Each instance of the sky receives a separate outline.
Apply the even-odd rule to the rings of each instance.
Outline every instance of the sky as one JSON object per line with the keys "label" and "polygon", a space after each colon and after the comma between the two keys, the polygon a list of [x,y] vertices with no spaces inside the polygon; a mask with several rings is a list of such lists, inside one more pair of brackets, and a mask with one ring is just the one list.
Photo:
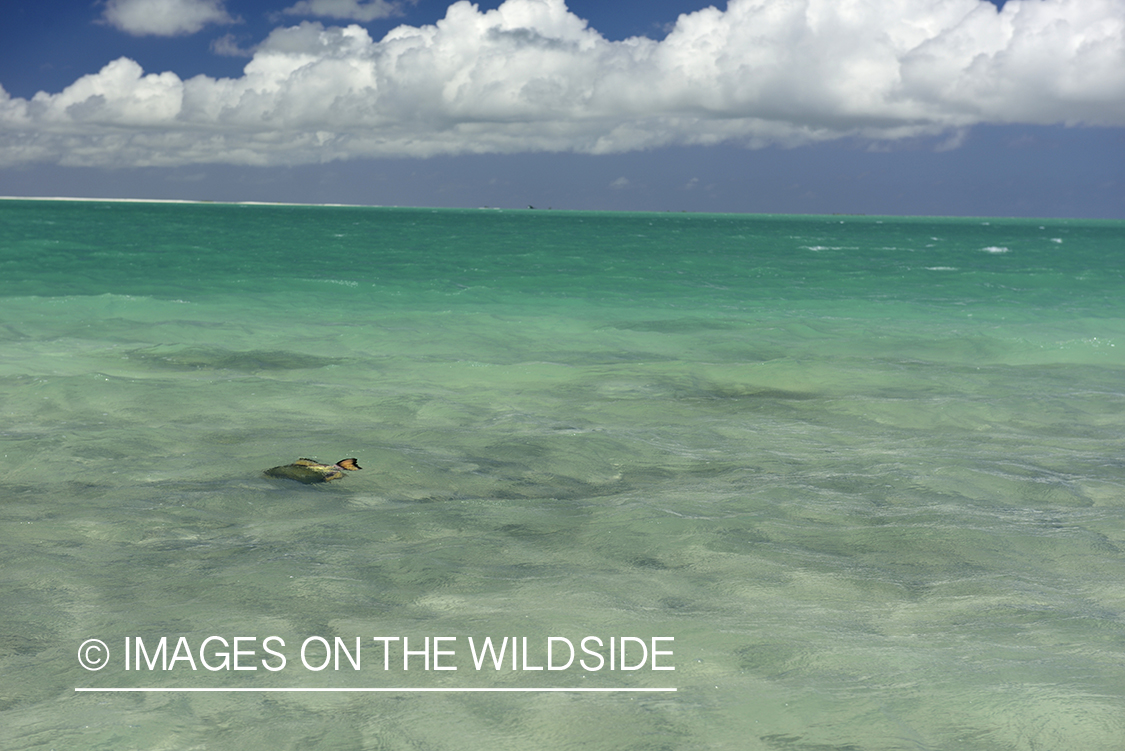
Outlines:
{"label": "sky", "polygon": [[701,0],[516,0],[470,3],[411,0],[41,0],[0,11],[0,195],[433,206],[772,213],[1070,217],[1125,219],[1125,0],[732,0],[709,7]]}

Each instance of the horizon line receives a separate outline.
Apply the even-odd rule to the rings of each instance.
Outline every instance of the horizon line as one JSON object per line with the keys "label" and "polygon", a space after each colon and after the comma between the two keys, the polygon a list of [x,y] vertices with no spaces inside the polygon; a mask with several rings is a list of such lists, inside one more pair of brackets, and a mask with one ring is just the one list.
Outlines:
{"label": "horizon line", "polygon": [[739,217],[845,217],[869,219],[997,220],[1084,221],[1099,221],[1122,222],[1122,218],[1027,215],[943,214],[896,214],[856,212],[805,213],[745,211],[708,211],[679,209],[585,209],[524,207],[492,206],[418,206],[346,203],[314,203],[275,201],[110,197],[35,196],[0,195],[0,201],[98,202],[282,207],[306,207],[409,210],[495,211],[548,213],[671,214],[717,215]]}
{"label": "horizon line", "polygon": [[387,687],[343,687],[335,688],[313,687],[304,688],[298,687],[243,687],[221,688],[191,687],[158,687],[152,688],[130,687],[110,687],[104,688],[76,687],[74,692],[277,692],[444,692],[448,693],[465,692],[503,692],[518,693],[553,692],[597,692],[601,693],[622,692],[678,692],[677,687],[640,688],[606,688],[588,687],[584,688],[544,687],[521,688],[517,687],[473,687],[461,688],[439,687]]}

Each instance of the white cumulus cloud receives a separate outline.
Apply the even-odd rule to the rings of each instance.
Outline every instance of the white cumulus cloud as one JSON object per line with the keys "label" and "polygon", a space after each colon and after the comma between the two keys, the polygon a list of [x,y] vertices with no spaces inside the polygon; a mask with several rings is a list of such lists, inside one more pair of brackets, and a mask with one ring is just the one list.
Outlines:
{"label": "white cumulus cloud", "polygon": [[283,11],[285,14],[307,16],[312,16],[355,21],[366,23],[379,19],[402,15],[401,3],[384,0],[299,0],[301,1]]}
{"label": "white cumulus cloud", "polygon": [[104,22],[120,30],[135,36],[153,35],[158,36],[173,36],[193,34],[209,24],[227,24],[237,22],[225,11],[223,0],[108,0],[102,18]]}
{"label": "white cumulus cloud", "polygon": [[253,57],[253,49],[245,49],[240,46],[236,37],[232,34],[227,34],[211,41],[210,48],[213,53],[221,56],[234,57]]}
{"label": "white cumulus cloud", "polygon": [[885,142],[917,135],[944,135],[954,144],[965,129],[981,122],[1125,126],[1125,0],[1009,0],[1001,12],[985,0],[730,0],[725,12],[712,7],[681,16],[665,39],[607,40],[558,0],[508,0],[494,11],[457,1],[435,25],[398,27],[376,42],[361,26],[326,27],[314,22],[276,30],[256,48],[240,79],[181,78],[170,72],[146,74],[135,61],[122,57],[56,93],[13,99],[0,88],[0,165],[43,161],[75,165],[296,164],[362,157],[541,151],[617,152],[680,144],[792,145],[850,136]]}

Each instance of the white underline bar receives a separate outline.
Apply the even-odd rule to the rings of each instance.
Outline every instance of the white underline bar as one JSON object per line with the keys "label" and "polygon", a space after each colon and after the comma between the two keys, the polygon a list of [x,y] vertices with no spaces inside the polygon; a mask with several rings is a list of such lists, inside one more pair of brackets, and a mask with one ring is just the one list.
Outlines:
{"label": "white underline bar", "polygon": [[171,688],[143,688],[121,687],[97,688],[76,687],[75,692],[340,692],[444,692],[448,693],[471,692],[510,692],[515,693],[558,692],[597,692],[602,693],[625,692],[675,692],[679,689],[674,687],[644,688],[478,688],[294,688],[283,687],[267,688],[201,688],[193,687]]}

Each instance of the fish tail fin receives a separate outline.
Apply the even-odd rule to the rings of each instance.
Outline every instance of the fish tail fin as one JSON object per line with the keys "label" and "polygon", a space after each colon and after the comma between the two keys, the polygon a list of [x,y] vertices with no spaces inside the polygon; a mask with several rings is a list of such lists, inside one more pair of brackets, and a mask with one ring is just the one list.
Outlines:
{"label": "fish tail fin", "polygon": [[349,458],[337,462],[337,466],[343,469],[353,471],[362,469],[357,462],[357,458]]}

